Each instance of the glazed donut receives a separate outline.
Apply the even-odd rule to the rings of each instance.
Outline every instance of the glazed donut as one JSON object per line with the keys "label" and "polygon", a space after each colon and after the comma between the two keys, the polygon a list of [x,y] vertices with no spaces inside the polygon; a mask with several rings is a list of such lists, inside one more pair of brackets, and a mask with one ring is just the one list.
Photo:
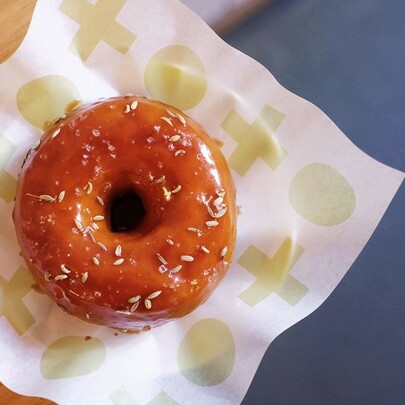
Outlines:
{"label": "glazed donut", "polygon": [[173,107],[141,97],[126,96],[106,99],[78,107],[56,122],[43,136],[40,143],[29,152],[20,173],[13,215],[18,240],[25,260],[39,287],[67,312],[87,321],[127,331],[146,330],[187,314],[205,302],[226,273],[231,261],[236,235],[236,218],[235,187],[225,160],[216,143],[199,124]]}

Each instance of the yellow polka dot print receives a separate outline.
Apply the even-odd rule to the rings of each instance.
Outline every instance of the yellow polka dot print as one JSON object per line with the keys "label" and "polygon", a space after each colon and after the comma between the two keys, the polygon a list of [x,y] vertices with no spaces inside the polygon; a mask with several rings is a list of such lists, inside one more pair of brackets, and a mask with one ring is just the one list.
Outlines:
{"label": "yellow polka dot print", "polygon": [[196,53],[187,47],[181,46],[170,46],[160,50],[153,55],[146,68],[144,77],[146,89],[152,98],[159,100],[183,110],[191,109],[201,102],[207,90],[207,81],[206,72],[202,62]]}
{"label": "yellow polka dot print", "polygon": [[33,125],[41,129],[48,123],[53,121],[64,114],[71,103],[80,98],[79,92],[75,85],[66,77],[58,75],[51,75],[35,79],[25,84],[18,90],[17,97],[17,103],[19,111],[25,119]]}
{"label": "yellow polka dot print", "polygon": [[235,360],[235,345],[232,333],[225,323],[216,319],[203,319],[194,324],[186,334],[179,347],[177,356],[178,366],[182,374],[191,382],[197,385],[204,386],[211,386],[219,384],[227,378],[232,371]]}
{"label": "yellow polka dot print", "polygon": [[100,368],[105,361],[106,353],[106,348],[103,342],[97,338],[88,338],[76,336],[68,336],[59,339],[50,344],[42,355],[40,367],[43,377],[47,379],[57,379],[81,376],[88,374]]}
{"label": "yellow polka dot print", "polygon": [[317,225],[332,226],[340,224],[348,219],[352,214],[355,208],[356,201],[355,194],[353,189],[346,179],[333,168],[325,163],[313,163],[300,170],[295,176],[290,185],[289,194],[290,201],[295,211],[307,220]]}

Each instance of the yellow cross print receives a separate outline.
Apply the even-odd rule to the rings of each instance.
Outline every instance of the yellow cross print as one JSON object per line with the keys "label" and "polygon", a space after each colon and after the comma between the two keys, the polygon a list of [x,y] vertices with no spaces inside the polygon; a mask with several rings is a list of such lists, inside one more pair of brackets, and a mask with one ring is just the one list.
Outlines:
{"label": "yellow cross print", "polygon": [[87,0],[64,0],[59,9],[66,15],[81,25],[73,39],[69,49],[80,57],[84,61],[86,61],[99,42],[103,41],[122,54],[126,53],[136,39],[135,35],[127,29],[114,20],[123,7],[127,0],[98,0],[95,5],[90,4]]}
{"label": "yellow cross print", "polygon": [[129,393],[125,387],[126,386],[122,386],[115,391],[111,394],[109,396],[110,401],[115,405],[136,405],[138,404],[135,400],[133,396]]}
{"label": "yellow cross print", "polygon": [[291,305],[297,304],[308,292],[308,288],[291,275],[289,273],[292,268],[304,251],[302,247],[294,242],[291,238],[287,237],[272,259],[251,244],[238,260],[238,263],[256,277],[256,281],[239,295],[239,298],[243,300],[246,304],[253,307],[268,297],[270,294],[275,293],[285,300]]}
{"label": "yellow cross print", "polygon": [[242,177],[247,173],[255,161],[260,158],[274,171],[282,161],[286,157],[287,153],[273,135],[286,116],[283,113],[267,105],[265,105],[256,120],[250,125],[241,117],[237,111],[232,110],[221,124],[221,126],[228,134],[233,139],[239,144],[228,160],[228,165]]}
{"label": "yellow cross print", "polygon": [[[127,390],[123,385],[122,387],[113,392],[109,397],[114,405],[136,405],[138,404],[133,397]],[[148,405],[178,405],[178,403],[164,391],[162,391],[146,404]]]}
{"label": "yellow cross print", "polygon": [[7,165],[15,151],[16,151],[17,147],[6,138],[0,134],[0,198],[4,199],[7,202],[11,202],[15,195],[16,187],[17,183],[16,179],[9,174],[5,169]]}
{"label": "yellow cross print", "polygon": [[147,405],[180,405],[174,399],[165,392],[163,391],[160,392],[160,393],[151,400],[149,401]]}
{"label": "yellow cross print", "polygon": [[9,281],[0,276],[0,317],[5,316],[11,325],[20,336],[35,323],[35,319],[21,299],[30,291],[34,281],[32,276],[24,266],[20,266],[19,268]]}

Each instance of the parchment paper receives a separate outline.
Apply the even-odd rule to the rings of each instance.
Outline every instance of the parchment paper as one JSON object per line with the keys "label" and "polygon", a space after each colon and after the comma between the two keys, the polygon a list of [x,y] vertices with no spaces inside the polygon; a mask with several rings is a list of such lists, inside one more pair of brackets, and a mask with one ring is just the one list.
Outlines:
{"label": "parchment paper", "polygon": [[[17,392],[49,398],[61,404],[238,404],[243,398],[265,351],[275,337],[319,307],[335,288],[369,239],[402,181],[404,174],[373,160],[353,145],[325,114],[313,105],[284,89],[264,67],[221,41],[200,19],[177,0],[92,0],[49,0],[38,2],[28,34],[19,50],[0,67],[0,380]],[[41,137],[43,124],[63,114],[67,105],[77,98],[85,102],[129,92],[155,98],[179,107],[202,124],[216,138],[221,141],[238,189],[239,233],[234,261],[226,278],[208,302],[187,317],[139,335],[116,334],[114,330],[85,323],[60,311],[49,299],[32,288],[33,280],[20,257],[11,216],[17,175],[26,152]]]}

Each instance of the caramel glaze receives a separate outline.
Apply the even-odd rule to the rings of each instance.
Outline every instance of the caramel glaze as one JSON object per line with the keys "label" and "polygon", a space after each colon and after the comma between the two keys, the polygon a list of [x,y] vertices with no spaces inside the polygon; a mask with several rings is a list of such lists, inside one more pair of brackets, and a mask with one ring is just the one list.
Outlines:
{"label": "caramel glaze", "polygon": [[[140,97],[127,96],[101,100],[75,109],[46,132],[37,148],[30,151],[20,174],[13,217],[23,256],[38,285],[67,312],[89,322],[131,331],[146,330],[187,314],[207,300],[226,273],[232,257],[236,234],[235,188],[226,162],[218,147],[200,125],[175,108]],[[143,221],[135,230],[120,233],[112,232],[109,221],[111,201],[117,194],[133,190],[142,198],[146,211]],[[181,256],[192,256],[193,261],[183,261]]]}

